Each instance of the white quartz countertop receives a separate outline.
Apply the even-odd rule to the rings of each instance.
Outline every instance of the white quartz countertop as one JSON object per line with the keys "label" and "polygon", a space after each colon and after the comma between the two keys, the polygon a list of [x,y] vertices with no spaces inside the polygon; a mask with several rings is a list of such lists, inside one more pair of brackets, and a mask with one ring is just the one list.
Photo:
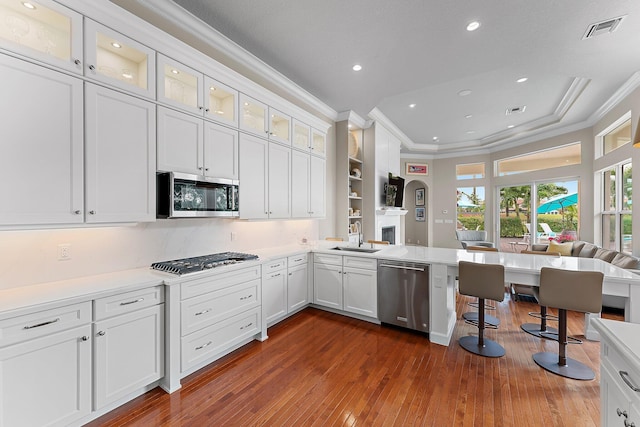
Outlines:
{"label": "white quartz countertop", "polygon": [[591,321],[594,328],[600,332],[601,337],[606,341],[610,342],[633,366],[635,370],[640,371],[640,338],[640,324],[631,323],[599,318],[594,318]]}

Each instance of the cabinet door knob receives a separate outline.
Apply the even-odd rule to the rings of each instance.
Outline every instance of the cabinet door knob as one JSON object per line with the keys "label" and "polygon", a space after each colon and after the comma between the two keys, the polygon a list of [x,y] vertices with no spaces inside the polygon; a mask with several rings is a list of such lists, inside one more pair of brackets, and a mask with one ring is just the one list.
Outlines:
{"label": "cabinet door knob", "polygon": [[199,170],[203,170],[203,167],[198,167]]}
{"label": "cabinet door knob", "polygon": [[93,65],[89,65],[88,67],[91,71],[95,71],[95,66]]}
{"label": "cabinet door knob", "polygon": [[203,109],[203,107],[202,106],[198,106],[198,109],[202,111]]}
{"label": "cabinet door knob", "polygon": [[95,215],[96,212],[94,210],[90,210],[92,211],[89,211],[90,216],[91,215]]}
{"label": "cabinet door knob", "polygon": [[89,337],[87,336],[82,336],[81,339],[83,341],[88,341],[89,339]]}
{"label": "cabinet door knob", "polygon": [[76,210],[75,209],[74,214],[78,215],[81,214],[81,211],[79,210]]}
{"label": "cabinet door knob", "polygon": [[74,61],[73,61],[75,65],[80,65],[81,63],[82,62],[78,59],[74,59]]}
{"label": "cabinet door knob", "polygon": [[103,336],[105,335],[105,331],[100,331],[96,334],[99,336]]}
{"label": "cabinet door knob", "polygon": [[209,168],[205,168],[205,171],[209,171]]}
{"label": "cabinet door knob", "polygon": [[209,112],[210,110],[211,109],[207,108],[206,107],[205,112]]}

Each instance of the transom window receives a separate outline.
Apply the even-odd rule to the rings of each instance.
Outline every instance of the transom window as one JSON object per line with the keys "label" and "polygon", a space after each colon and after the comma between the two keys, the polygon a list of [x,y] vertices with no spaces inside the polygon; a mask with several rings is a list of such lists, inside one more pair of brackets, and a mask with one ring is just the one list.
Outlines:
{"label": "transom window", "polygon": [[485,177],[485,163],[471,163],[469,164],[460,164],[456,165],[456,176],[457,180],[470,179],[477,179]]}
{"label": "transom window", "polygon": [[567,145],[517,156],[496,161],[496,172],[497,176],[513,175],[523,173],[542,170],[559,167],[580,164],[581,162],[581,143],[578,142]]}

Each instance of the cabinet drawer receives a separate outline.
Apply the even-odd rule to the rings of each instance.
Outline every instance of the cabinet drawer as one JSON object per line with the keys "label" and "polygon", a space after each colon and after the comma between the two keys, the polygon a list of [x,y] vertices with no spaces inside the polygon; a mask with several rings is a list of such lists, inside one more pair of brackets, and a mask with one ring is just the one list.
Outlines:
{"label": "cabinet drawer", "polygon": [[283,269],[286,268],[287,264],[287,260],[286,258],[282,258],[280,259],[274,260],[263,264],[263,272],[267,274],[274,271],[278,271]]}
{"label": "cabinet drawer", "polygon": [[318,263],[336,265],[342,266],[342,256],[340,255],[332,255],[328,254],[314,253],[314,263]]}
{"label": "cabinet drawer", "polygon": [[288,257],[288,266],[289,268],[304,264],[307,264],[308,260],[308,256],[305,252],[305,254],[301,254]]}
{"label": "cabinet drawer", "polygon": [[254,266],[231,271],[226,273],[218,274],[206,278],[189,281],[182,283],[181,288],[181,296],[182,300],[204,294],[241,283],[248,282],[261,277],[261,269],[259,264]]}
{"label": "cabinet drawer", "polygon": [[261,327],[260,320],[260,309],[256,308],[240,314],[219,323],[192,334],[182,339],[181,357],[181,363],[182,371],[185,371],[196,366],[201,363],[222,354],[228,349],[260,332]]}
{"label": "cabinet drawer", "polygon": [[[620,385],[623,388],[631,395],[636,396],[636,393],[632,391],[630,384],[624,384],[628,381],[631,384],[636,387],[640,387],[640,374],[626,358],[618,351],[607,342],[602,341],[601,346],[602,358],[601,363],[611,371],[612,375]],[[640,397],[636,397],[637,404],[640,404]],[[626,375],[622,373],[626,371]],[[627,381],[624,380],[625,377]]]}
{"label": "cabinet drawer", "polygon": [[164,302],[164,286],[156,286],[156,287],[141,289],[94,300],[94,320],[99,320],[118,315],[134,311],[159,304]]}
{"label": "cabinet drawer", "polygon": [[377,259],[373,258],[354,257],[350,256],[345,256],[343,260],[343,265],[346,267],[350,267],[366,269],[377,271]]}
{"label": "cabinet drawer", "polygon": [[86,302],[67,306],[33,313],[7,319],[0,321],[0,347],[8,345],[65,330],[77,327],[91,322],[91,302]]}
{"label": "cabinet drawer", "polygon": [[181,314],[182,334],[183,336],[211,325],[237,314],[260,305],[259,291],[261,281],[257,279],[249,282],[225,288],[181,302]]}

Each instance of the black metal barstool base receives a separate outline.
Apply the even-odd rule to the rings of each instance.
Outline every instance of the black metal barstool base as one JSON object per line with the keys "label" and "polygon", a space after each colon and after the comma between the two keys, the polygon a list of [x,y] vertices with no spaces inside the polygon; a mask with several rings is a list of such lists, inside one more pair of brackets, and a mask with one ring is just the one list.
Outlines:
{"label": "black metal barstool base", "polygon": [[[558,329],[551,327],[547,327],[545,331],[541,330],[541,323],[526,323],[521,325],[521,329],[526,332],[537,337],[549,339],[553,340],[558,341]],[[541,333],[551,334],[555,334],[555,338],[552,336],[544,335]]]}
{"label": "black metal barstool base", "polygon": [[[467,312],[462,314],[462,318],[471,323],[477,324],[479,317],[477,312]],[[485,325],[490,326],[496,327],[500,325],[500,321],[497,317],[485,314]]]}
{"label": "black metal barstool base", "polygon": [[480,346],[478,337],[472,336],[461,337],[458,341],[461,347],[470,352],[481,356],[494,358],[501,357],[505,355],[505,349],[500,345],[494,341],[484,338],[484,346]]}
{"label": "black metal barstool base", "polygon": [[579,361],[570,358],[566,358],[566,365],[560,365],[558,354],[546,352],[533,354],[533,360],[542,368],[557,375],[572,379],[581,380],[592,380],[595,378],[595,374],[593,370]]}

